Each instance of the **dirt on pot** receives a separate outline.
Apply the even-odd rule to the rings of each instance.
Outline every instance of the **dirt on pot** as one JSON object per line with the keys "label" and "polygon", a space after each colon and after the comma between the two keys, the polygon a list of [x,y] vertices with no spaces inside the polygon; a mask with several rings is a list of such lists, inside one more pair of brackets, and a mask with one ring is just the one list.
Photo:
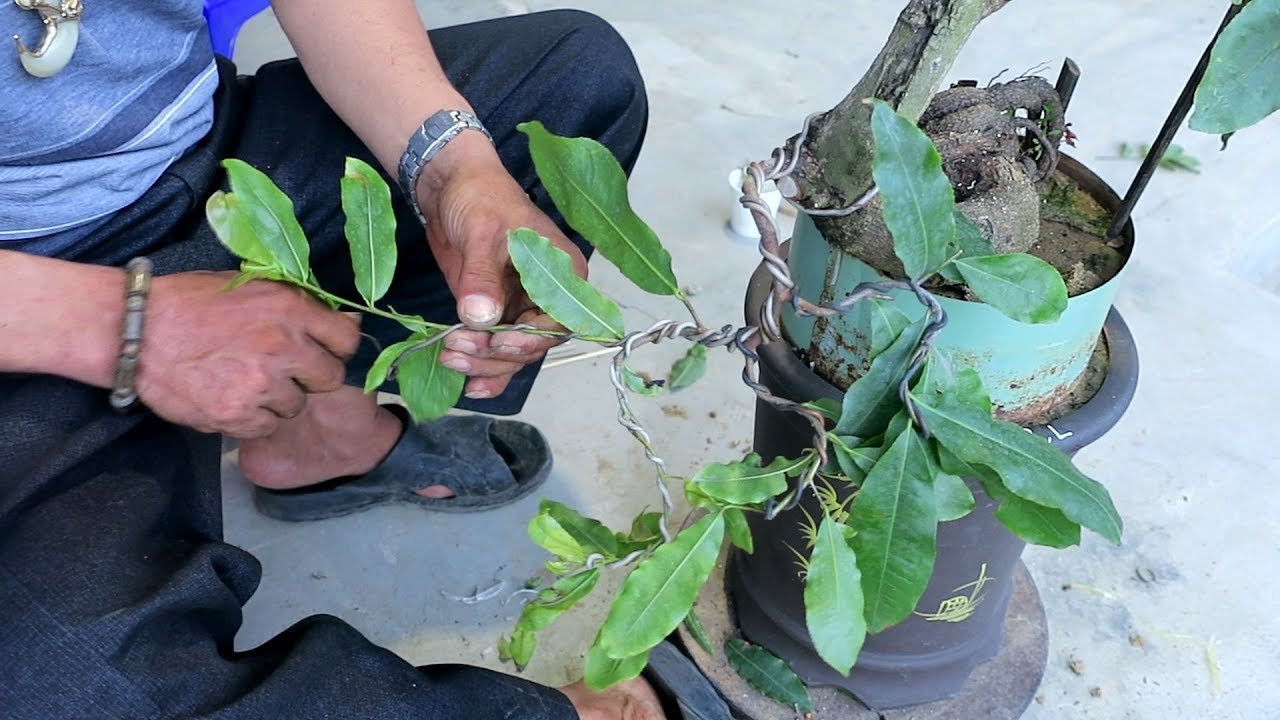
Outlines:
{"label": "dirt on pot", "polygon": [[1097,288],[1115,276],[1125,264],[1125,256],[1118,250],[1102,241],[1111,219],[1111,213],[1073,180],[1059,172],[1052,178],[1042,196],[1039,237],[1028,252],[1050,263],[1062,274],[1070,296],[1076,296]]}
{"label": "dirt on pot", "polygon": [[994,408],[994,414],[997,418],[1025,426],[1049,424],[1075,411],[1087,403],[1096,394],[1106,378],[1109,366],[1109,353],[1104,336],[1096,344],[1085,369],[1075,381],[1059,391],[1051,394],[1039,402],[1023,407],[1011,412],[999,407]]}

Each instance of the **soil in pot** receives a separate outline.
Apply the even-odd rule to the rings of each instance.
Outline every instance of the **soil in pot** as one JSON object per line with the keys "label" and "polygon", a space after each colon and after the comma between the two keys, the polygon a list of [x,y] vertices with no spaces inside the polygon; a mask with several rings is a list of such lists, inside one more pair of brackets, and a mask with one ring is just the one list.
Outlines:
{"label": "soil in pot", "polygon": [[[1083,379],[1096,347],[1100,331],[1117,292],[1132,245],[1132,225],[1126,227],[1123,247],[1110,249],[1092,231],[1107,221],[1121,200],[1099,177],[1065,154],[1060,160],[1053,201],[1044,208],[1051,218],[1040,223],[1039,247],[1046,260],[1069,275],[1074,272],[1076,289],[1061,317],[1053,324],[1029,325],[1010,320],[989,306],[946,295],[935,289],[950,319],[947,329],[938,339],[937,348],[951,354],[957,363],[974,368],[981,376],[1000,417],[1026,426],[1045,423],[1068,412],[1088,395]],[[793,346],[805,349],[816,373],[839,387],[846,387],[869,368],[869,333],[873,310],[862,305],[845,314],[817,321],[783,310],[783,330]],[[813,221],[801,216],[790,244],[788,263],[803,295],[811,297],[824,287],[827,300],[851,291],[857,284],[883,278],[868,264],[854,257],[834,255]],[[913,319],[924,311],[911,292],[895,291],[890,303]]]}

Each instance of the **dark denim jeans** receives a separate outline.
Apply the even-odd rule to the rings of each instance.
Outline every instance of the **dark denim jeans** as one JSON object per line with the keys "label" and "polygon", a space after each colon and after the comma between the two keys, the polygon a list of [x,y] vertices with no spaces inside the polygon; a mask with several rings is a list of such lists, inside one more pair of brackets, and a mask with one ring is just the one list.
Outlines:
{"label": "dark denim jeans", "polygon": [[[573,708],[560,693],[513,677],[457,664],[416,669],[332,616],[309,617],[259,647],[242,653],[232,650],[242,608],[260,581],[260,566],[251,555],[222,541],[218,438],[171,425],[144,411],[120,417],[108,409],[105,392],[50,376],[0,374],[0,717],[25,720],[97,718],[386,718],[575,718]],[[223,156],[239,157],[268,173],[291,196],[313,246],[313,262],[321,284],[334,292],[353,293],[337,184],[345,155],[373,159],[315,92],[295,61],[266,65],[254,78],[233,79],[225,72],[216,125],[206,142],[173,167],[148,194],[63,256],[81,262],[120,265],[134,255],[149,254],[159,273],[236,267],[203,223],[203,200],[225,181],[216,164]],[[596,137],[607,145],[629,171],[642,143],[647,115],[643,84],[625,43],[602,20],[562,10],[432,31],[432,40],[448,73],[493,133],[503,160],[536,201],[563,225],[535,178],[518,122],[537,119],[559,134]],[[399,273],[386,302],[434,320],[453,321],[454,303],[412,214],[397,193],[401,248]],[[534,376],[532,370],[507,395],[469,407],[496,413],[518,412]],[[401,338],[398,329],[367,320],[363,327],[384,345]],[[375,351],[371,345],[353,363],[353,376],[360,377]]]}

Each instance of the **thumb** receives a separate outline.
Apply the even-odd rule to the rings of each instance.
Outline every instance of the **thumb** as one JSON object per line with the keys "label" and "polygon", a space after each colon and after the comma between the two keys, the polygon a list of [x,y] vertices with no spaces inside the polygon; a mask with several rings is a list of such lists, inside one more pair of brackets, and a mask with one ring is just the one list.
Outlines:
{"label": "thumb", "polygon": [[458,304],[457,312],[462,322],[472,327],[482,327],[494,325],[501,319],[504,309],[506,252],[490,243],[472,242],[464,246],[460,254],[462,260],[457,289]]}

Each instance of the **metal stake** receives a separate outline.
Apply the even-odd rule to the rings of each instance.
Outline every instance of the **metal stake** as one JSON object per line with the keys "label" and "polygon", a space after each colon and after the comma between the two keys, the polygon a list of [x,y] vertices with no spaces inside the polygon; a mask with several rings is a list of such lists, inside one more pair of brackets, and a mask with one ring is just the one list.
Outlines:
{"label": "metal stake", "polygon": [[1065,60],[1055,87],[1060,98],[1062,111],[1064,115],[1070,103],[1081,75],[1080,68],[1074,60],[1068,57]]}
{"label": "metal stake", "polygon": [[1228,10],[1224,19],[1207,47],[1144,160],[1108,230],[1105,239],[1113,247],[1124,245],[1119,237],[1141,195],[1152,177],[1169,146],[1193,105],[1195,93],[1207,69],[1213,47],[1223,31],[1244,5],[1232,5]]}

